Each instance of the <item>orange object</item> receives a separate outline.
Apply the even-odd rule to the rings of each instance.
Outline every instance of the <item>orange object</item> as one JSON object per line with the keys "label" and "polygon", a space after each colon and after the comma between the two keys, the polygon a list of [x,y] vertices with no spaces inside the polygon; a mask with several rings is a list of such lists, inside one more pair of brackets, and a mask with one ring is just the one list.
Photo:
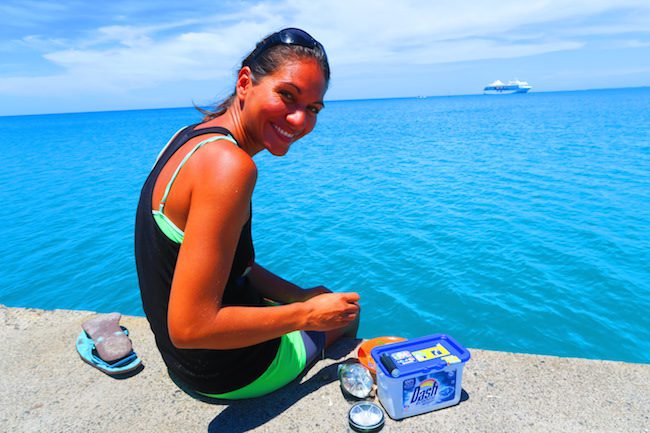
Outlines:
{"label": "orange object", "polygon": [[376,366],[374,361],[371,356],[371,352],[372,348],[390,343],[394,343],[407,340],[404,338],[392,336],[384,336],[382,337],[377,337],[366,341],[359,347],[357,356],[359,360],[359,362],[367,368],[374,376],[376,373]]}

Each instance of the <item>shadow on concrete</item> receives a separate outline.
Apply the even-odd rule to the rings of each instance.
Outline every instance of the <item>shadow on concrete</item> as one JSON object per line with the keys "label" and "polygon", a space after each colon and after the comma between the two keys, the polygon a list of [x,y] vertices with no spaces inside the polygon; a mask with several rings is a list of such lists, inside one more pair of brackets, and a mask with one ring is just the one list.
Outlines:
{"label": "shadow on concrete", "polygon": [[144,370],[145,366],[141,363],[140,365],[133,370],[124,373],[118,374],[110,374],[104,373],[111,377],[118,380],[123,380],[134,376],[138,374],[142,371]]}
{"label": "shadow on concrete", "polygon": [[107,376],[113,379],[120,380],[127,379],[136,375],[143,371],[145,367],[143,363],[139,365],[133,370],[122,373],[116,374],[107,372],[95,367],[94,365],[90,364],[82,358],[81,359],[85,362],[95,368],[102,373]]}
{"label": "shadow on concrete", "polygon": [[243,433],[261,426],[280,415],[301,399],[325,385],[337,380],[337,372],[338,364],[332,364],[322,369],[307,381],[301,383],[297,380],[277,391],[262,397],[246,400],[230,402],[227,407],[212,420],[208,426],[208,433]]}
{"label": "shadow on concrete", "polygon": [[[324,367],[305,382],[300,383],[310,368],[306,368],[300,376],[288,385],[279,390],[265,396],[257,398],[237,401],[213,399],[202,395],[190,389],[170,373],[170,377],[180,389],[195,399],[214,405],[226,406],[210,423],[208,427],[208,433],[238,433],[245,432],[263,425],[279,415],[304,397],[316,391],[323,386],[338,380],[338,374],[337,370],[340,363],[336,363]],[[351,352],[360,344],[361,340],[342,339],[326,350],[325,357],[329,359],[341,359]]]}

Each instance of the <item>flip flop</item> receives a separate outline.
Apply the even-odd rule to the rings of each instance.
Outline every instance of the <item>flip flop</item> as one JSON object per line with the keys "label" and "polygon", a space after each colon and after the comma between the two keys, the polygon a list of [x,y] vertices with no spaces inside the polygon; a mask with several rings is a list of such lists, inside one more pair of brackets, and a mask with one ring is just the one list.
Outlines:
{"label": "flip flop", "polygon": [[101,359],[97,353],[93,340],[82,330],[77,339],[76,344],[76,348],[82,360],[92,366],[109,375],[119,375],[133,371],[141,365],[141,360],[133,350],[126,356],[110,363]]}
{"label": "flip flop", "polygon": [[[141,365],[141,361],[133,350],[127,329],[118,325],[116,332],[114,325],[118,323],[120,316],[118,312],[90,319],[83,324],[84,329],[79,335],[76,342],[76,348],[83,361],[109,375],[119,375],[133,371]],[[96,337],[92,338],[89,331]]]}

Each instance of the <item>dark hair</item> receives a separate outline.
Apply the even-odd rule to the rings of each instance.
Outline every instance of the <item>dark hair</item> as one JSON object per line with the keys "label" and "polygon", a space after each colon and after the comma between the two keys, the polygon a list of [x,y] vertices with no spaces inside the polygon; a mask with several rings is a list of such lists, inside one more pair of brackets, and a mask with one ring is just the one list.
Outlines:
{"label": "dark hair", "polygon": [[[313,47],[309,47],[296,44],[279,43],[264,49],[271,39],[285,31],[294,29],[285,29],[269,35],[257,44],[255,49],[250,52],[242,62],[240,69],[247,66],[251,69],[253,82],[255,84],[264,77],[275,72],[288,62],[297,60],[308,59],[313,59],[318,62],[324,75],[326,86],[329,84],[330,76],[330,69],[326,53],[322,45],[314,40],[315,43]],[[203,121],[207,121],[215,118],[225,113],[231,105],[235,98],[236,93],[234,92],[221,102],[215,105],[214,110],[207,110],[194,105],[197,110],[201,112],[205,116]]]}

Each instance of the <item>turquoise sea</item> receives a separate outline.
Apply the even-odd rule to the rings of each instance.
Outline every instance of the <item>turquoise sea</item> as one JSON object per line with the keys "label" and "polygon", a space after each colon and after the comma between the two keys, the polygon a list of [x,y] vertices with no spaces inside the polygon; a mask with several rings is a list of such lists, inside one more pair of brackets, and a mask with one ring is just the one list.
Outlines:
{"label": "turquoise sea", "polygon": [[[286,158],[258,154],[259,177],[253,204],[257,261],[284,277],[304,286],[323,284],[335,290],[356,290],[361,294],[363,312],[360,336],[398,335],[411,338],[444,331],[468,347],[650,363],[650,88],[591,91],[328,102],[313,134],[295,144]],[[8,306],[79,309],[142,315],[133,254],[134,213],[142,184],[159,150],[176,130],[201,118],[192,108],[0,117],[0,180],[2,256],[0,263],[0,303]]]}

